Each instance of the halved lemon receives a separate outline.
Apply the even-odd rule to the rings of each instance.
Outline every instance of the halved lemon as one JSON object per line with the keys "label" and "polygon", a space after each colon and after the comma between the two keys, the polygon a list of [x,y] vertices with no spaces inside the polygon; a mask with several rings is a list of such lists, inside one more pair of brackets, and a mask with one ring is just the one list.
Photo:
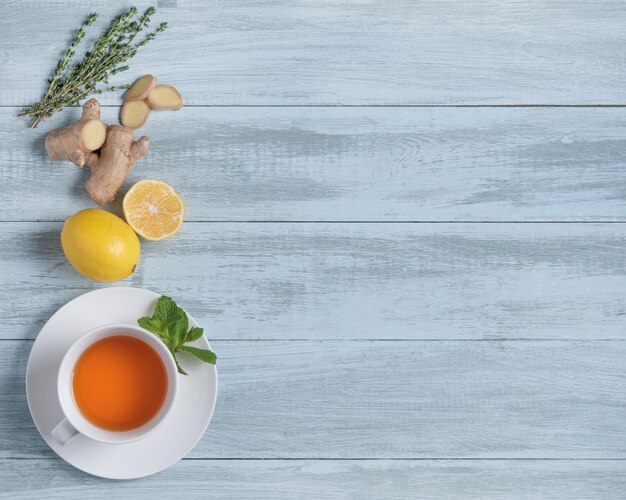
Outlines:
{"label": "halved lemon", "polygon": [[133,185],[123,198],[123,212],[127,222],[137,234],[145,239],[155,241],[167,238],[178,232],[183,222],[184,212],[184,204],[181,198],[171,185],[157,180],[141,180]]}

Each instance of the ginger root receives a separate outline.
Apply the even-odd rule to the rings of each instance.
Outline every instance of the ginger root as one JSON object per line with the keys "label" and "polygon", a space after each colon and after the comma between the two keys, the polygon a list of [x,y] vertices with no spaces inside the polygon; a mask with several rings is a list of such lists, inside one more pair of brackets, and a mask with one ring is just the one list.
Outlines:
{"label": "ginger root", "polygon": [[100,103],[95,99],[90,99],[84,104],[81,118],[68,126],[54,130],[47,135],[45,141],[45,149],[52,160],[62,159],[71,161],[76,165],[80,167],[84,166],[92,151],[99,149],[106,140],[107,125],[100,121]]}
{"label": "ginger root", "polygon": [[146,74],[135,81],[132,85],[127,91],[124,96],[125,101],[129,101],[142,100],[146,99],[148,95],[154,88],[156,84],[156,78],[152,75]]}
{"label": "ginger root", "polygon": [[[45,138],[45,148],[52,160],[65,159],[80,167],[86,166],[91,169],[91,175],[86,184],[86,188],[92,199],[100,205],[112,203],[125,178],[137,160],[149,152],[149,138],[144,136],[134,142],[134,131],[130,128],[120,125],[108,126],[100,121],[100,103],[95,99],[90,99],[84,104],[81,118],[68,126],[54,130]],[[138,103],[150,113],[150,108],[144,100],[127,102],[133,105]],[[136,115],[130,115],[137,122]],[[145,123],[146,115],[141,123]],[[94,152],[100,148],[100,153]]]}
{"label": "ginger root", "polygon": [[138,100],[136,101],[126,101],[122,107],[120,115],[120,121],[123,126],[133,129],[139,128],[144,125],[152,109],[142,100]]}
{"label": "ginger root", "polygon": [[115,199],[116,194],[130,170],[138,159],[148,153],[150,141],[148,137],[144,136],[134,142],[134,133],[132,129],[119,125],[111,125],[108,130],[106,139],[99,155],[91,153],[84,164],[91,169],[91,175],[86,184],[86,188],[92,199],[100,205],[112,203]]}
{"label": "ginger root", "polygon": [[166,110],[177,110],[182,108],[183,104],[183,100],[181,94],[173,87],[169,85],[161,84],[155,86],[153,90],[148,95],[146,99],[147,104],[153,109]]}

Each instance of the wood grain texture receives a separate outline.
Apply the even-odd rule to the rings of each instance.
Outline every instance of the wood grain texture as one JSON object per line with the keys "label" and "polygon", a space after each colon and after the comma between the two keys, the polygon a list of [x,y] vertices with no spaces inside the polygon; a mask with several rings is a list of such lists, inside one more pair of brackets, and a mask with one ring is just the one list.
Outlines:
{"label": "wood grain texture", "polygon": [[[483,0],[468,2],[462,0],[390,1],[363,0],[355,2],[332,0],[322,2],[274,0],[270,1],[211,2],[184,0],[163,3],[154,21],[169,20],[170,28],[131,61],[131,69],[114,80],[126,83],[147,71],[178,87],[189,105],[248,105],[457,104],[550,103],[555,104],[626,103],[626,69],[624,52],[626,12],[620,0],[556,1]],[[0,105],[26,105],[38,99],[55,64],[88,12],[95,10],[101,13],[97,26],[101,30],[111,17],[133,2],[143,9],[155,2],[45,1],[11,1],[0,5],[0,32],[3,36],[0,58]],[[106,103],[119,103],[118,95],[103,96]]]}
{"label": "wood grain texture", "polygon": [[[626,238],[625,224],[357,224],[185,223],[179,235],[162,242],[143,242],[141,261],[135,274],[117,285],[142,287],[171,295],[205,327],[211,339],[507,339],[527,338],[598,339],[624,339],[626,311],[621,291],[626,287],[626,262],[623,255]],[[79,275],[64,258],[59,239],[62,223],[3,223],[0,235],[0,253],[5,259],[0,294],[0,339],[34,339],[44,322],[68,300],[100,286]]]}
{"label": "wood grain texture", "polygon": [[[626,458],[626,363],[626,341],[563,342],[559,341],[445,342],[343,341],[211,341],[219,359],[220,393],[214,417],[203,439],[190,454],[191,458]],[[1,341],[0,376],[0,458],[38,458],[54,456],[34,428],[28,412],[24,392],[24,372],[31,341]]]}
{"label": "wood grain texture", "polygon": [[620,498],[626,489],[626,472],[623,461],[485,461],[481,460],[463,461],[446,460],[428,461],[383,460],[369,461],[298,461],[272,460],[254,461],[186,460],[157,475],[128,482],[114,482],[89,476],[58,460],[32,460],[10,461],[0,461],[0,477],[5,478],[0,498],[10,498],[64,500],[88,494],[90,499],[163,498],[201,498],[273,500],[282,499],[394,498],[481,499],[499,500],[522,499],[566,499],[579,498],[602,500]]}
{"label": "wood grain texture", "polygon": [[[46,158],[42,139],[48,131],[77,117],[78,109],[67,110],[33,132],[16,115],[19,108],[38,99],[56,60],[89,10],[101,12],[98,30],[129,1],[13,0],[0,3],[0,253],[3,257],[0,307],[0,498],[129,498],[184,497],[249,498],[621,498],[626,490],[626,373],[624,224],[470,224],[466,221],[626,221],[623,108],[463,108],[458,105],[626,105],[625,10],[621,0],[548,0],[305,1],[239,1],[161,0],[155,22],[167,19],[171,27],[111,83],[126,83],[148,71],[181,89],[188,107],[177,113],[155,113],[143,131],[153,139],[152,151],[131,174],[125,187],[146,176],[172,182],[188,204],[187,222],[178,236],[162,243],[144,243],[140,268],[125,284],[171,294],[205,326],[219,357],[220,395],[212,425],[188,459],[153,477],[131,482],[111,482],[87,476],[57,459],[35,430],[24,395],[24,374],[32,340],[48,317],[66,301],[97,287],[70,268],[58,243],[62,219],[91,203],[83,188],[86,172]],[[116,123],[120,95],[104,94],[104,120]],[[364,223],[359,221],[456,223]],[[140,10],[154,2],[139,0]]]}
{"label": "wood grain texture", "polygon": [[[187,220],[391,221],[626,220],[626,169],[624,165],[626,126],[622,109],[603,109],[347,108],[185,108],[178,112],[155,112],[140,133],[151,136],[151,153],[139,161],[129,176],[119,197],[137,180],[148,177],[170,181],[185,199]],[[0,113],[0,177],[3,183],[3,202],[0,206],[0,220],[63,220],[82,207],[94,206],[83,185],[89,174],[65,161],[49,161],[43,147],[43,136],[53,128],[71,122],[79,116],[79,109],[67,110],[34,131],[26,128],[23,121],[15,116],[18,108],[1,108]],[[105,121],[116,124],[118,109],[109,107],[103,114]],[[112,207],[120,214],[120,201]]]}

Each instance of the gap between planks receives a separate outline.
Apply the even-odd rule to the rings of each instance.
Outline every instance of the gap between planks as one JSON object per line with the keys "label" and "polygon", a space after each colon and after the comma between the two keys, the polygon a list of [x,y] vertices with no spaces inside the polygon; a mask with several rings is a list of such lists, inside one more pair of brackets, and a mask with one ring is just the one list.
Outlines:
{"label": "gap between planks", "polygon": [[[608,220],[600,219],[578,220],[518,220],[498,221],[476,220],[413,220],[395,221],[373,220],[332,220],[328,221],[308,220],[229,220],[225,219],[221,220],[210,220],[196,219],[194,220],[185,220],[184,223],[189,224],[318,224],[322,225],[333,224],[426,224],[458,225],[467,224],[488,224],[492,225],[505,224],[626,224],[626,220]],[[0,220],[0,223],[62,223],[66,219],[28,219],[26,220]]]}
{"label": "gap between planks", "polygon": [[[614,103],[558,104],[545,103],[525,104],[516,103],[506,104],[386,104],[382,103],[380,104],[267,104],[185,104],[184,108],[445,108],[554,108],[625,108],[626,104]],[[23,105],[6,104],[0,106],[0,108],[25,108]],[[102,108],[120,108],[122,104],[101,104]],[[65,107],[68,108],[82,108],[81,104],[73,104]]]}
{"label": "gap between planks", "polygon": [[[510,458],[492,457],[486,458],[464,457],[393,457],[389,458],[381,457],[353,457],[345,458],[323,457],[305,458],[307,457],[289,457],[285,458],[275,457],[248,457],[244,458],[232,457],[222,457],[218,458],[202,457],[183,457],[181,461],[195,462],[210,461],[285,461],[289,462],[306,461],[362,462],[386,461],[437,462],[455,461],[464,462],[568,462],[617,462],[626,461],[626,458],[548,458],[536,457],[532,458],[518,457]],[[63,460],[59,457],[55,456],[47,457],[8,457],[0,458],[0,462],[13,461],[58,461]]]}
{"label": "gap between planks", "polygon": [[[280,342],[323,343],[366,342],[375,343],[384,342],[429,343],[433,342],[448,343],[456,342],[460,343],[487,342],[496,342],[500,343],[509,342],[570,342],[581,343],[604,342],[626,342],[626,338],[622,339],[618,338],[600,338],[586,339],[554,337],[534,338],[530,337],[510,338],[479,338],[475,339],[453,338],[424,338],[418,339],[396,338],[371,338],[317,339],[277,338],[256,338],[250,339],[238,338],[223,338],[211,337],[210,341],[235,343],[240,342],[255,342],[259,343],[268,342]],[[0,338],[0,343],[9,341],[14,342],[33,342],[37,339],[11,338]]]}

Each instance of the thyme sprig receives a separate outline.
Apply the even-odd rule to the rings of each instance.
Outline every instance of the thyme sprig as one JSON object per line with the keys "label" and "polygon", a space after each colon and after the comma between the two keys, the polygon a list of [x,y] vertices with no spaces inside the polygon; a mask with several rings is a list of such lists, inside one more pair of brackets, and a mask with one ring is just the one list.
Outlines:
{"label": "thyme sprig", "polygon": [[157,10],[151,6],[138,18],[134,18],[138,10],[132,6],[128,11],[114,18],[106,32],[99,37],[81,61],[72,63],[77,47],[85,36],[87,30],[98,17],[98,13],[91,13],[76,32],[72,42],[56,65],[53,76],[47,80],[48,86],[40,101],[22,110],[18,115],[32,117],[31,128],[37,127],[41,121],[48,118],[65,107],[76,103],[90,94],[99,94],[106,90],[112,91],[127,88],[128,86],[112,86],[104,89],[100,84],[108,84],[109,78],[129,68],[125,63],[135,55],[139,49],[155,38],[157,34],[166,29],[167,23],[163,22],[154,30],[146,34],[142,39],[137,39],[141,32],[148,29],[151,17]]}

